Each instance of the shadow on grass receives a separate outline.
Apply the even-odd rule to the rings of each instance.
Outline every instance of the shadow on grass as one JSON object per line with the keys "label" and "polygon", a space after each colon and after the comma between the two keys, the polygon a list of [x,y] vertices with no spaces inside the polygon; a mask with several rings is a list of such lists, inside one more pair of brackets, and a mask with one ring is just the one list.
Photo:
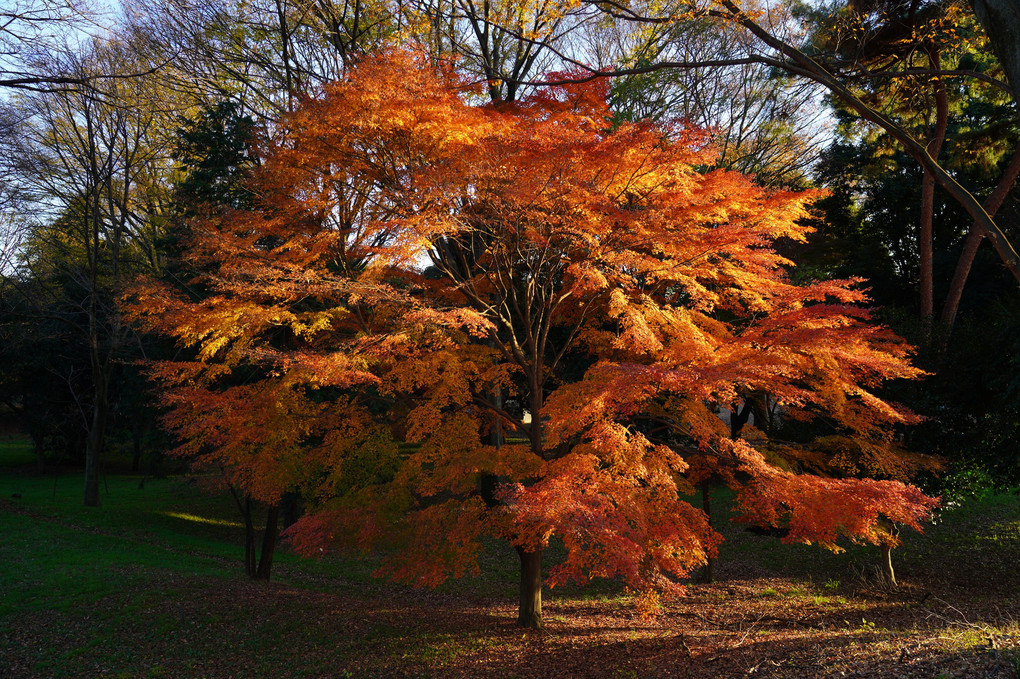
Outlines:
{"label": "shadow on grass", "polygon": [[0,674],[4,677],[405,677],[895,677],[1015,679],[1019,628],[1020,503],[1013,497],[988,499],[907,540],[898,563],[905,586],[895,593],[876,591],[849,564],[869,562],[868,549],[837,555],[750,535],[730,526],[718,585],[692,586],[688,597],[667,604],[664,614],[652,622],[638,616],[618,582],[558,589],[547,594],[545,632],[527,632],[515,627],[516,556],[504,543],[489,546],[482,576],[446,584],[438,591],[413,590],[372,580],[373,560],[331,559],[314,563],[281,554],[278,583],[255,583],[242,579],[236,520],[227,499],[207,497],[191,484],[167,480],[138,489],[133,478],[111,479],[111,494],[100,511],[81,509],[75,494],[53,496],[51,479],[0,478],[0,491],[23,495],[0,505]]}
{"label": "shadow on grass", "polygon": [[[513,624],[513,606],[473,604],[442,593],[418,592],[413,595],[344,596],[274,584],[216,580],[173,572],[144,577],[128,568],[110,575],[126,585],[89,606],[60,613],[47,609],[0,628],[0,651],[14,677],[228,677],[232,676],[325,677],[742,677],[983,677],[1007,679],[1015,676],[1015,659],[1008,647],[1020,641],[1016,627],[963,628],[950,622],[929,619],[924,609],[903,609],[901,601],[874,602],[858,601],[838,612],[815,610],[800,601],[794,610],[742,591],[726,606],[706,607],[697,597],[671,605],[661,618],[646,622],[625,607],[611,603],[553,600],[547,608],[548,629],[541,633],[523,631]],[[851,615],[868,616],[865,621],[839,619]]]}

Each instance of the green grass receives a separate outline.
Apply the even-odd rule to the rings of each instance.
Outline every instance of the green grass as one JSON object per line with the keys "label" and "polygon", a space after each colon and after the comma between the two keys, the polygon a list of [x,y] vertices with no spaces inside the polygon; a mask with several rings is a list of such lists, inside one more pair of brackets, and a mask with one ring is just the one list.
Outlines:
{"label": "green grass", "polygon": [[[368,676],[446,676],[448,667],[473,667],[479,658],[498,657],[478,673],[503,677],[515,671],[504,658],[530,658],[533,641],[512,626],[512,606],[517,586],[517,556],[505,542],[487,543],[479,576],[447,583],[434,594],[377,582],[371,575],[379,558],[332,558],[310,562],[280,550],[271,585],[252,584],[243,577],[240,516],[229,494],[209,493],[200,480],[185,476],[156,479],[129,475],[104,475],[100,508],[82,507],[83,476],[72,473],[34,475],[32,450],[25,441],[0,440],[0,626],[0,658],[15,662],[13,677]],[[812,615],[827,619],[855,644],[895,644],[899,622],[884,615],[914,610],[911,595],[872,603],[857,592],[851,563],[877,563],[877,550],[850,546],[848,553],[837,554],[749,534],[740,527],[717,521],[727,538],[721,551],[720,568],[752,566],[768,579],[749,576],[732,584],[692,588],[692,600],[706,612],[680,621],[714,620],[739,604],[750,607],[752,621],[758,610],[774,610],[777,619]],[[616,581],[547,590],[547,620],[562,640],[561,656],[580,653],[578,665],[624,675],[658,667],[663,632],[636,624],[629,593]],[[990,597],[986,609],[1018,606],[1001,592],[1017,582],[1015,565],[1020,559],[1020,497],[987,496],[946,514],[922,536],[908,534],[896,557],[902,580],[966,558],[981,564],[983,577],[1005,588]],[[1012,634],[1011,630],[991,624],[937,632],[950,653],[980,654],[984,636]],[[703,638],[705,644],[747,627],[738,620]],[[762,626],[747,637],[768,644],[771,632]],[[547,553],[549,563],[563,557],[562,545],[553,543]],[[594,632],[570,633],[595,615]],[[633,649],[644,649],[646,658],[632,666]],[[588,654],[610,654],[601,661],[588,661]]]}
{"label": "green grass", "polygon": [[35,463],[35,456],[31,443],[28,439],[17,437],[4,436],[0,438],[0,468],[7,468],[18,467],[33,464]]}

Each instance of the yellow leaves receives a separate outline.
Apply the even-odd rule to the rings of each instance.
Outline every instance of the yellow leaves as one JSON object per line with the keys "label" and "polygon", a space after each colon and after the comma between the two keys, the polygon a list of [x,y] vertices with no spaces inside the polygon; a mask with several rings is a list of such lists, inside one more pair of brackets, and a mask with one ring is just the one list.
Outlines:
{"label": "yellow leaves", "polygon": [[[792,538],[832,545],[839,535],[878,540],[878,516],[916,525],[931,503],[909,486],[797,477],[798,464],[896,472],[896,448],[876,445],[851,455],[769,445],[764,422],[735,440],[717,412],[764,399],[781,419],[821,417],[844,433],[872,435],[911,416],[872,393],[884,379],[915,376],[904,342],[871,326],[855,280],[794,286],[772,244],[778,238],[802,240],[809,229],[796,223],[815,193],[768,192],[737,173],[694,171],[712,155],[703,132],[678,130],[669,138],[651,124],[610,125],[602,84],[542,89],[526,101],[499,107],[468,106],[450,66],[432,68],[420,54],[392,51],[362,59],[347,81],[329,86],[285,121],[287,133],[259,170],[259,208],[196,224],[192,258],[202,299],[179,299],[154,285],[138,289],[159,313],[134,312],[153,328],[195,349],[192,364],[159,366],[153,373],[174,388],[167,394],[168,421],[184,441],[181,452],[225,469],[249,494],[270,500],[299,485],[330,519],[308,518],[303,550],[337,540],[356,547],[395,546],[386,573],[425,586],[471,570],[482,534],[507,536],[523,547],[543,546],[554,533],[563,538],[568,558],[550,574],[552,584],[598,575],[621,578],[640,591],[678,592],[677,580],[712,554],[719,539],[702,513],[680,498],[695,483],[719,478],[738,490],[744,512],[759,522],[790,525]],[[502,485],[483,499],[479,480],[494,478]],[[497,429],[515,440],[490,444]]]}
{"label": "yellow leaves", "polygon": [[646,319],[643,309],[630,306],[621,312],[620,325],[621,331],[617,339],[614,343],[615,348],[620,349],[637,356],[654,355],[662,351],[664,346]]}

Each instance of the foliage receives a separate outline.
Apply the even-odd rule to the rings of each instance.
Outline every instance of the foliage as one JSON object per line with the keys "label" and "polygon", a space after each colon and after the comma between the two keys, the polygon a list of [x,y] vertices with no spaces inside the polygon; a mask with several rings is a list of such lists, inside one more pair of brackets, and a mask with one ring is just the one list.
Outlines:
{"label": "foliage", "polygon": [[[291,530],[293,543],[313,554],[335,539],[349,546],[399,545],[383,572],[427,586],[472,570],[484,534],[508,538],[524,553],[538,551],[556,534],[567,544],[568,558],[551,573],[550,585],[596,576],[619,577],[638,590],[682,591],[677,581],[714,551],[719,538],[682,494],[711,473],[735,487],[746,520],[790,528],[789,540],[834,546],[839,535],[871,543],[896,543],[886,520],[917,527],[935,502],[903,482],[917,465],[898,455],[887,428],[915,418],[873,392],[886,379],[915,377],[904,342],[872,323],[852,279],[797,286],[785,274],[789,262],[769,247],[776,238],[804,239],[808,229],[798,223],[812,194],[763,190],[735,172],[696,172],[714,153],[697,130],[664,131],[646,122],[612,126],[600,86],[551,87],[515,105],[471,107],[460,97],[463,86],[448,68],[432,69],[411,53],[393,52],[362,61],[348,81],[331,86],[288,118],[285,141],[269,149],[254,181],[259,208],[205,220],[189,256],[204,267],[198,281],[210,293],[191,300],[152,283],[137,289],[133,314],[142,324],[196,348],[196,361],[156,364],[152,373],[167,387],[168,422],[185,440],[179,451],[221,468],[251,496],[273,503],[287,487],[301,487],[314,512]],[[806,446],[775,447],[749,434],[736,439],[712,411],[736,406],[750,393],[769,393],[793,419],[819,418],[852,440],[868,441],[884,480],[850,479],[802,473]],[[526,442],[491,445],[483,440],[497,419]],[[668,437],[644,435],[641,419],[666,421]],[[398,456],[388,438],[396,433],[417,446]],[[485,475],[500,480],[495,496],[482,492]],[[580,367],[583,379],[568,379],[566,356]],[[348,478],[370,460],[371,479]],[[418,269],[423,253],[433,268]]]}
{"label": "foliage", "polygon": [[[886,317],[903,334],[931,347],[918,361],[934,374],[915,387],[900,390],[900,398],[925,417],[923,424],[908,434],[912,448],[944,457],[963,470],[976,466],[990,472],[999,488],[1016,483],[1013,424],[1015,367],[1010,360],[1009,310],[1016,286],[989,253],[979,252],[959,303],[960,316],[953,330],[939,328],[934,339],[924,336],[931,331],[916,320],[920,241],[916,232],[903,226],[920,220],[922,172],[913,159],[895,148],[888,136],[860,130],[844,111],[839,113],[839,138],[823,156],[817,180],[832,188],[831,196],[819,203],[822,219],[805,256],[818,276],[865,274]],[[975,196],[989,196],[1006,167],[1018,138],[1013,104],[1003,92],[980,80],[946,79],[947,127],[940,161]],[[948,299],[971,219],[949,197],[937,192],[933,197],[934,297],[937,302]],[[921,139],[930,132],[932,103],[924,79],[903,78],[892,84],[869,84],[870,98],[896,115]],[[951,32],[938,31],[943,67],[967,68],[983,74],[997,74],[999,66],[975,29],[973,18],[963,16]],[[1016,195],[1013,191],[998,212],[1004,229],[1011,237],[1015,234]],[[932,5],[924,10],[941,21],[960,8]],[[955,495],[955,470],[946,479],[946,491]],[[877,55],[873,57],[910,61],[910,54]],[[925,44],[919,40],[910,47],[916,52]],[[926,487],[939,488],[939,481]]]}
{"label": "foliage", "polygon": [[252,161],[251,147],[255,140],[254,121],[248,116],[242,115],[237,104],[230,100],[223,100],[202,108],[195,118],[182,120],[172,154],[184,175],[177,184],[177,198],[192,207],[202,203],[210,206],[242,208],[250,204],[250,196],[244,191],[243,180]]}

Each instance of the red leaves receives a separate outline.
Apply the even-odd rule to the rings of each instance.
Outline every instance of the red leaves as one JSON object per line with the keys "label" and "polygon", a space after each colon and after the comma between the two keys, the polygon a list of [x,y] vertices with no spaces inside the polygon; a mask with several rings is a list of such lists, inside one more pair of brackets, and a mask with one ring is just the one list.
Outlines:
{"label": "red leaves", "polygon": [[583,452],[594,448],[577,447],[571,454],[545,464],[538,481],[528,486],[517,484],[504,491],[509,511],[513,513],[517,544],[531,548],[544,544],[553,533],[562,540],[568,551],[566,560],[552,569],[548,582],[552,587],[572,580],[584,583],[590,577],[621,578],[633,588],[665,590],[675,595],[683,591],[676,580],[704,562],[706,555],[713,554],[720,537],[709,527],[705,515],[681,499],[673,475],[684,468],[682,460],[668,449],[654,448],[640,437],[627,436],[618,429],[592,445],[609,445],[616,462],[606,465],[601,455]]}
{"label": "red leaves", "polygon": [[[936,501],[897,481],[822,477],[870,471],[904,480],[914,468],[888,440],[889,426],[913,422],[913,416],[875,393],[886,380],[916,377],[905,342],[873,324],[856,280],[795,285],[786,274],[790,263],[771,248],[777,238],[803,240],[808,229],[798,222],[815,193],[767,192],[736,172],[695,170],[712,159],[703,133],[631,123],[612,128],[599,84],[545,89],[519,104],[473,108],[449,67],[431,69],[415,54],[391,52],[364,59],[348,81],[331,85],[285,120],[286,135],[267,151],[256,185],[260,209],[197,225],[192,258],[207,296],[189,301],[150,285],[136,291],[158,313],[135,312],[148,326],[197,349],[196,363],[157,366],[153,374],[170,384],[168,422],[185,439],[184,452],[226,467],[250,493],[271,501],[286,487],[303,488],[312,513],[291,531],[294,546],[308,554],[335,542],[348,547],[391,547],[388,575],[427,586],[470,570],[482,535],[504,536],[527,550],[559,536],[569,553],[550,575],[550,584],[596,576],[624,578],[634,589],[679,592],[679,580],[713,554],[719,537],[685,498],[696,482],[719,481],[735,490],[745,519],[790,528],[790,539],[834,545],[839,536],[879,544],[891,540],[888,521],[917,527]],[[742,429],[716,415],[760,402],[778,419],[823,420],[862,453],[853,463],[832,443],[770,443],[765,421]],[[494,446],[490,437],[497,428],[520,441]],[[405,439],[399,453],[391,435]]]}
{"label": "red leaves", "polygon": [[737,498],[745,520],[761,525],[784,526],[790,530],[785,542],[817,543],[838,552],[837,537],[847,537],[854,541],[878,545],[895,545],[899,543],[892,524],[902,524],[921,531],[921,522],[927,519],[939,500],[925,496],[917,488],[895,481],[880,481],[872,479],[829,479],[808,475],[778,474],[746,487]]}

